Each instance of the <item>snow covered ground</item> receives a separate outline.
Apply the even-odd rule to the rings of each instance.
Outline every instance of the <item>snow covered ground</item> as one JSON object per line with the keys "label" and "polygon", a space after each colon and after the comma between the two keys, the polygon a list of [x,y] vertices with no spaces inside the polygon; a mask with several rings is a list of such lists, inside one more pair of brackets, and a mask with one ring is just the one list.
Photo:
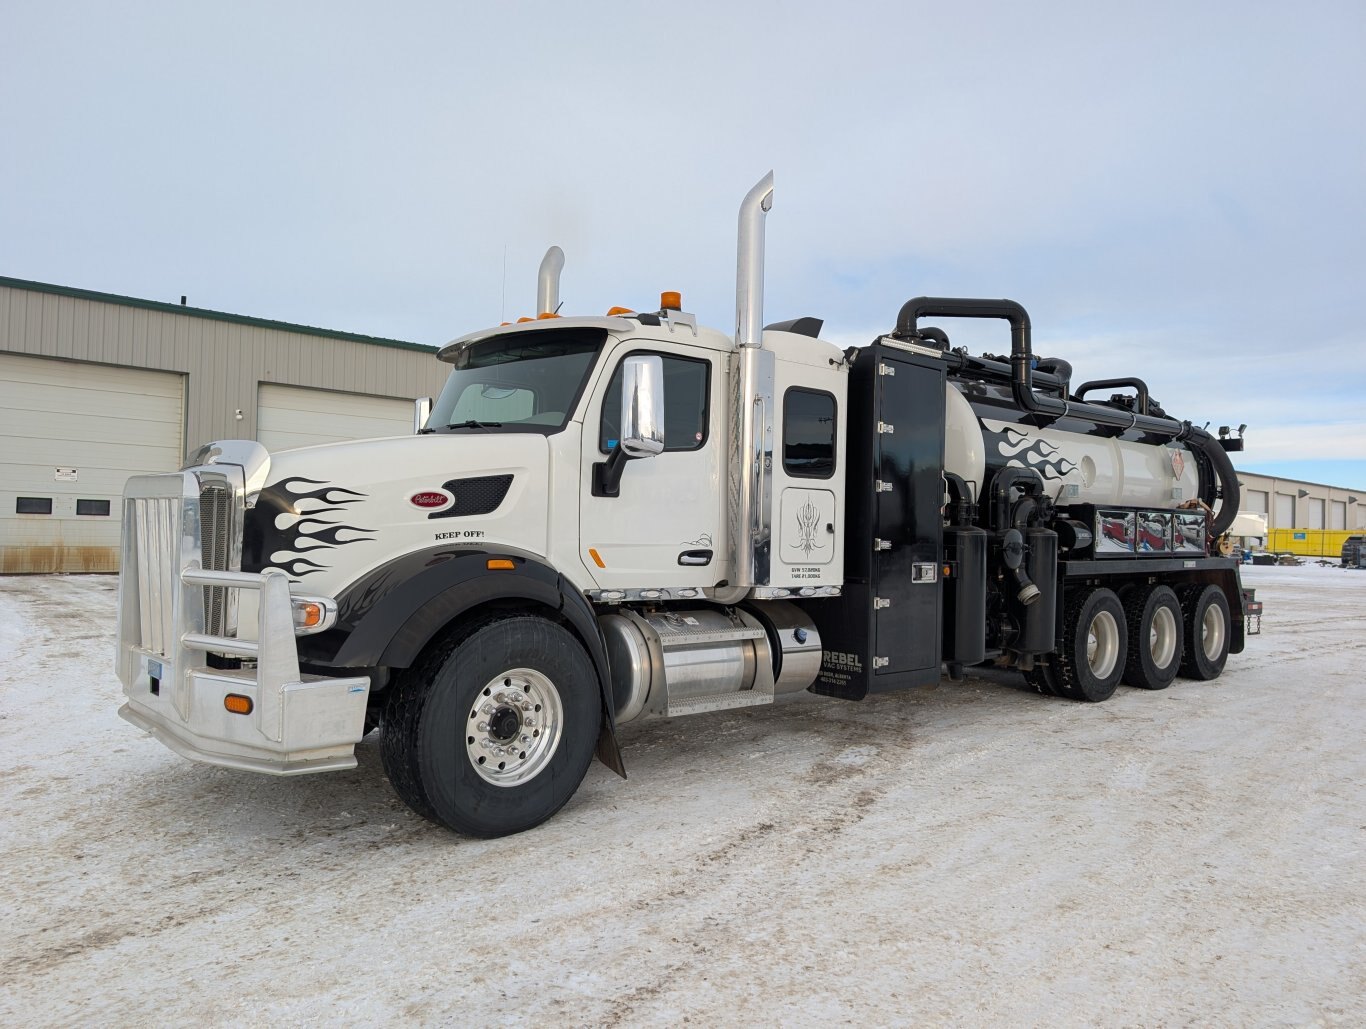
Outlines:
{"label": "snow covered ground", "polygon": [[1125,689],[1101,706],[1038,697],[1008,673],[855,704],[804,696],[764,708],[623,728],[629,782],[595,765],[577,797],[545,827],[491,843],[458,838],[411,815],[385,784],[373,735],[360,746],[356,771],[284,780],[190,764],[116,717],[121,694],[112,667],[114,578],[0,578],[0,969],[0,1021],[5,1024],[692,1023],[1364,1024],[1366,1015],[1366,573],[1311,566],[1246,568],[1267,608],[1263,631],[1214,683],[1179,682],[1160,694]]}

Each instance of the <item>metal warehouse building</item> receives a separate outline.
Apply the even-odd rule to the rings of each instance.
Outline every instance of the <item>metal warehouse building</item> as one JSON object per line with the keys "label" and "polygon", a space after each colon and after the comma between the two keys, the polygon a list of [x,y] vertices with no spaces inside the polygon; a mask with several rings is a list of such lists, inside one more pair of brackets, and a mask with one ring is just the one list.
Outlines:
{"label": "metal warehouse building", "polygon": [[1343,539],[1366,528],[1366,492],[1321,484],[1239,471],[1242,511],[1266,516],[1268,531],[1264,546],[1269,550],[1279,552],[1286,551],[1308,556],[1335,557],[1341,552]]}
{"label": "metal warehouse building", "polygon": [[0,276],[0,572],[116,571],[123,484],[131,474],[177,470],[187,452],[213,439],[254,438],[272,450],[345,439],[411,433],[413,397],[437,393],[447,370],[428,346],[21,280]]}

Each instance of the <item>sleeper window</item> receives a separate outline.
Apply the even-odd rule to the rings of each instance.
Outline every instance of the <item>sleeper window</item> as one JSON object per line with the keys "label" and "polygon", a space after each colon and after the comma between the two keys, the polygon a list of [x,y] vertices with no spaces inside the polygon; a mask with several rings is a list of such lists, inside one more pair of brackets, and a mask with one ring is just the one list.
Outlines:
{"label": "sleeper window", "polygon": [[783,447],[783,469],[790,477],[829,478],[835,473],[836,403],[832,394],[793,387],[787,391],[784,398]]}

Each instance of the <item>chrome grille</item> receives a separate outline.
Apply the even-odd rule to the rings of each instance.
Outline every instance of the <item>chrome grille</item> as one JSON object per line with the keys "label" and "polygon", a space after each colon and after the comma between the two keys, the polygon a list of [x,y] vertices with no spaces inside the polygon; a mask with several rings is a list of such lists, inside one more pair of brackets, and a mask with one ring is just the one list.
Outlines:
{"label": "chrome grille", "polygon": [[181,500],[173,497],[130,498],[126,515],[132,520],[136,542],[139,631],[140,648],[167,657],[174,640],[174,599],[179,586],[179,551]]}
{"label": "chrome grille", "polygon": [[[200,490],[199,500],[201,554],[201,568],[218,571],[230,570],[230,547],[232,536],[233,493],[224,485],[208,484]],[[205,631],[211,635],[228,635],[228,588],[221,586],[203,588]]]}

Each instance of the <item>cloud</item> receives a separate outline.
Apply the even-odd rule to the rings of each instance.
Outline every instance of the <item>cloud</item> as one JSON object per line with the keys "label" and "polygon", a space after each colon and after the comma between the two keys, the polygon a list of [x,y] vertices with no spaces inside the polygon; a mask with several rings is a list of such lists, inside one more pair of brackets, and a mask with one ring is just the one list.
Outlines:
{"label": "cloud", "polygon": [[[864,341],[890,328],[900,304],[913,295],[1012,296],[1032,311],[1039,349],[1072,359],[1080,377],[1141,374],[1174,414],[1254,425],[1258,441],[1290,426],[1353,424],[1361,407],[1349,384],[1366,374],[1359,299],[1366,263],[1366,66],[1360,59],[1366,6],[1330,0],[1299,11],[1275,4],[1024,5],[726,4],[704,0],[668,13],[622,2],[455,5],[418,1],[378,14],[367,6],[245,3],[221,8],[145,3],[110,8],[31,4],[12,12],[0,49],[0,115],[12,144],[0,161],[0,271],[12,275],[260,315],[433,343],[530,308],[540,254],[553,242],[567,250],[562,295],[570,312],[653,305],[661,289],[678,289],[704,322],[728,329],[733,319],[735,212],[744,191],[771,166],[777,173],[776,207],[769,217],[769,316],[821,315],[836,336]],[[955,340],[1001,352],[1003,332],[954,327]]]}

